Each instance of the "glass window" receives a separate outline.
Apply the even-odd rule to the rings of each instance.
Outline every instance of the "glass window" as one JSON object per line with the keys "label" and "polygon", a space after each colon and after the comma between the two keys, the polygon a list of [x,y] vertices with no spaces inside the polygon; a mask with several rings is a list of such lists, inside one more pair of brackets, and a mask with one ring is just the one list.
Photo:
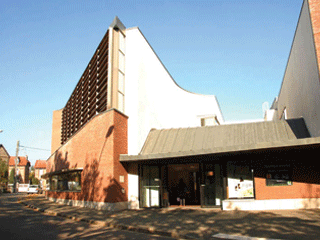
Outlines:
{"label": "glass window", "polygon": [[288,186],[292,185],[292,176],[291,171],[290,164],[285,164],[283,165],[269,165],[265,166],[266,172],[266,185],[269,186]]}
{"label": "glass window", "polygon": [[250,163],[243,161],[245,162],[235,161],[231,161],[229,162],[228,163],[228,182],[229,198],[250,198],[254,197],[253,180],[253,173],[251,169]]}
{"label": "glass window", "polygon": [[124,93],[124,75],[123,73],[119,71],[118,74],[118,90],[122,93]]}
{"label": "glass window", "polygon": [[150,166],[144,165],[142,168],[142,174],[140,177],[141,195],[141,199],[140,199],[142,208],[143,207],[155,207],[159,206],[160,202],[160,182],[159,167],[157,166]]}
{"label": "glass window", "polygon": [[124,95],[122,93],[118,92],[118,110],[122,112],[124,112]]}
{"label": "glass window", "polygon": [[121,50],[124,54],[125,52],[125,39],[124,35],[120,32],[119,33],[119,50]]}
{"label": "glass window", "polygon": [[50,190],[55,191],[81,191],[81,172],[79,171],[75,172],[63,173],[56,175],[54,175],[50,177]]}
{"label": "glass window", "polygon": [[124,74],[125,70],[125,57],[123,53],[119,51],[119,70],[123,72]]}

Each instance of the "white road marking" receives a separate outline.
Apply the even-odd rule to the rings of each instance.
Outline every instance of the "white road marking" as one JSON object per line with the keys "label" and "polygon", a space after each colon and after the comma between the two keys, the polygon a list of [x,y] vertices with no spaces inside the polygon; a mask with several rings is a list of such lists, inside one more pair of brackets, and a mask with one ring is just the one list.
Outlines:
{"label": "white road marking", "polygon": [[280,239],[261,238],[253,237],[242,236],[232,235],[219,233],[219,234],[212,235],[212,237],[225,239],[236,240],[282,240]]}

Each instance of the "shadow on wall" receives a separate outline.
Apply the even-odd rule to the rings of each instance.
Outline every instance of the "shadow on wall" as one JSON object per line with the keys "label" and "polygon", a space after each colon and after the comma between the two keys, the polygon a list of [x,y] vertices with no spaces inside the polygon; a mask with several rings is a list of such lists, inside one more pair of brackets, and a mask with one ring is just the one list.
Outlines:
{"label": "shadow on wall", "polygon": [[100,175],[99,167],[100,163],[100,161],[93,159],[90,164],[87,159],[82,174],[82,195],[82,199],[86,201],[93,201],[98,197],[100,186],[101,188],[102,180],[102,176],[98,176]]}
{"label": "shadow on wall", "polygon": [[299,139],[307,138],[311,137],[311,136],[306,126],[305,122],[303,118],[298,118],[296,119],[287,119],[286,121],[294,134],[295,134],[296,138]]}
{"label": "shadow on wall", "polygon": [[111,203],[127,201],[126,193],[123,188],[115,178],[108,176],[103,176],[100,169],[100,161],[93,159],[90,163],[87,159],[82,175],[82,200],[89,201],[107,202]]}
{"label": "shadow on wall", "polygon": [[122,202],[127,201],[126,193],[125,190],[118,181],[114,178],[109,177],[107,178],[109,182],[110,183],[108,187],[104,188],[104,196],[105,194],[104,201],[107,202],[113,202],[111,203],[118,202]]}
{"label": "shadow on wall", "polygon": [[53,165],[50,166],[50,168],[49,172],[57,171],[63,169],[68,169],[70,165],[70,163],[68,161],[68,152],[66,152],[64,158],[61,152],[57,152],[54,157],[54,161]]}

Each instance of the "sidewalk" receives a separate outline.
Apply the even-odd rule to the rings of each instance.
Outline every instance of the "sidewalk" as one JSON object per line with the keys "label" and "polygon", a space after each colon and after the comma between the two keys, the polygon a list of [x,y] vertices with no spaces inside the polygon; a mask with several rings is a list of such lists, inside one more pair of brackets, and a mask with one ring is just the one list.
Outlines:
{"label": "sidewalk", "polygon": [[211,236],[218,234],[228,234],[232,235],[271,239],[292,239],[296,240],[307,239],[320,239],[320,210],[302,210],[256,211],[223,211],[215,209],[189,208],[188,207],[180,208],[147,209],[133,210],[126,210],[115,212],[102,211],[86,208],[68,206],[55,203],[48,200],[42,195],[36,195],[21,198],[21,203],[25,205],[46,213],[71,218],[80,221],[86,221],[90,223],[115,227],[128,230],[143,232],[150,232],[165,236],[187,239],[218,239]]}

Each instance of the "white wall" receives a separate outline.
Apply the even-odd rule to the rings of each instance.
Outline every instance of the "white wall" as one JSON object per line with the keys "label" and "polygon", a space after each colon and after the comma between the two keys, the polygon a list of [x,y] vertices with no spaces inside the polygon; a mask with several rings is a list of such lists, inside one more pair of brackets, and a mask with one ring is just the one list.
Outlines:
{"label": "white wall", "polygon": [[213,95],[202,95],[189,92],[184,90],[177,85],[165,68],[138,28],[126,29],[126,67],[125,90],[125,114],[129,117],[128,122],[128,155],[134,155],[139,153],[151,128],[155,128],[159,129],[164,128],[193,127],[201,125],[200,115],[216,115],[220,123],[223,123],[223,118],[215,96]]}
{"label": "white wall", "polygon": [[287,118],[292,118],[303,117],[310,133],[314,137],[320,136],[320,82],[315,48],[313,34],[309,12],[308,1],[305,1],[302,9],[292,47],[284,77],[278,100],[278,119],[280,118],[285,108],[287,112]]}
{"label": "white wall", "polygon": [[[129,117],[128,122],[128,155],[135,155],[139,153],[151,128],[168,128],[191,127],[201,126],[201,117],[216,115],[220,123],[223,124],[223,118],[217,101],[214,95],[203,95],[191,93],[180,88],[172,78],[138,28],[126,29],[126,58],[125,81],[125,114]],[[138,196],[139,182],[136,171],[129,171],[128,176],[128,186],[129,208],[139,208]]]}

